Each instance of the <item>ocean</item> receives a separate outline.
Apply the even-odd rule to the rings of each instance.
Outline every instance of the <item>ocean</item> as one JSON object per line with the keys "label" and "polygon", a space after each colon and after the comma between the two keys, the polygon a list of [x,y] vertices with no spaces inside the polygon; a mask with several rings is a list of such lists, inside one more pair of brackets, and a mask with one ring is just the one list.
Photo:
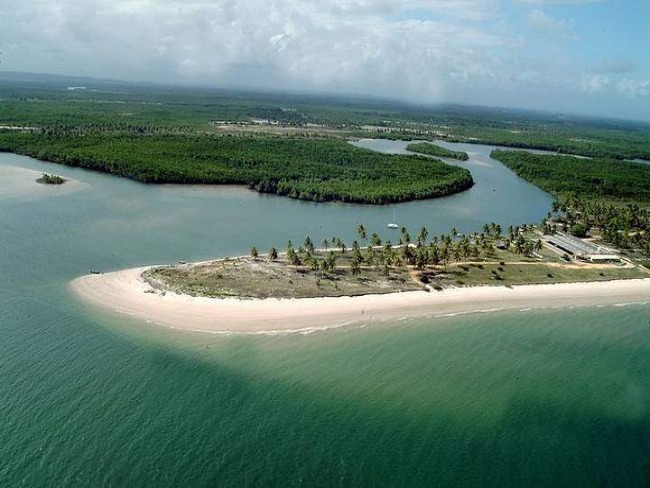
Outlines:
{"label": "ocean", "polygon": [[[351,328],[306,334],[239,336],[171,331],[118,314],[105,314],[76,301],[67,288],[68,281],[90,271],[246,254],[250,246],[283,248],[288,238],[298,243],[308,234],[316,241],[336,234],[351,241],[358,221],[386,236],[394,208],[301,202],[236,188],[154,186],[0,153],[0,486],[513,486],[648,486],[650,482],[650,304],[631,304],[591,308],[528,310],[361,324]],[[414,229],[425,224],[431,233],[473,230],[492,220],[506,225],[541,220],[553,198],[513,176],[489,157],[489,146],[469,146],[473,152],[468,163],[478,185],[468,192],[445,199],[396,205],[397,221]],[[55,189],[33,183],[40,171],[54,172],[75,180]]]}

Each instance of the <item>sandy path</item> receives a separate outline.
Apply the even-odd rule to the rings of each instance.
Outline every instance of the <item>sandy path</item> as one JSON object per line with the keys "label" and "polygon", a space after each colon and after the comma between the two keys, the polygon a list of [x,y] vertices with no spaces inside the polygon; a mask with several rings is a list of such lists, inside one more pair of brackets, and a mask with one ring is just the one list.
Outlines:
{"label": "sandy path", "polygon": [[585,306],[650,301],[650,279],[639,279],[604,282],[517,286],[512,288],[493,286],[451,289],[438,292],[415,291],[385,295],[369,295],[357,297],[333,297],[329,298],[242,300],[232,298],[218,299],[180,295],[174,293],[158,294],[140,277],[145,268],[134,268],[100,275],[86,275],[71,282],[70,287],[75,295],[88,303],[119,314],[126,314],[169,328],[198,331],[248,333],[310,330],[405,317],[434,316],[491,310]]}

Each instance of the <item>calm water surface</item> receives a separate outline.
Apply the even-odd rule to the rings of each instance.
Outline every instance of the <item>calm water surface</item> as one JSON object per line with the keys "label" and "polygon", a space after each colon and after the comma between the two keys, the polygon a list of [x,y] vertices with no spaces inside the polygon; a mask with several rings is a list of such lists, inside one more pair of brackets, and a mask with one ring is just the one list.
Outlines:
{"label": "calm water surface", "polygon": [[[19,156],[0,154],[0,486],[523,486],[648,486],[650,480],[650,309],[648,305],[478,315],[377,324],[350,330],[287,336],[217,336],[166,331],[126,317],[101,315],[72,299],[66,287],[68,281],[93,269],[110,270],[129,266],[243,254],[254,244],[263,249],[309,235],[316,239],[338,235],[350,240],[359,221],[387,236],[393,208],[309,203],[262,195],[240,188],[149,186],[78,169],[55,166]],[[552,199],[488,158],[489,146],[466,146],[472,157],[461,164],[472,170],[477,185],[470,191],[446,199],[396,205],[397,222],[415,229],[425,224],[432,233],[447,232],[452,225],[468,232],[493,219],[503,225],[541,220]],[[54,189],[32,182],[44,170],[76,180]],[[381,141],[375,147],[399,151],[399,144]]]}

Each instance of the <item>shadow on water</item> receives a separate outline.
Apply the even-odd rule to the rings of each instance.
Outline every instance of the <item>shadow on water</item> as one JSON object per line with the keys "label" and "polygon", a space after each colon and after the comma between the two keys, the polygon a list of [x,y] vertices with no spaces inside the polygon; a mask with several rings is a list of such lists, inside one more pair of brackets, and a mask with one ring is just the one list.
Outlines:
{"label": "shadow on water", "polygon": [[[468,417],[435,409],[422,413],[419,406],[403,402],[397,409],[378,401],[374,404],[351,395],[340,396],[338,391],[308,388],[298,382],[262,379],[254,372],[215,361],[210,364],[158,347],[141,347],[136,356],[115,358],[108,350],[103,353],[101,363],[85,361],[92,368],[83,379],[53,380],[48,391],[4,405],[4,419],[20,418],[25,425],[15,425],[0,452],[12,445],[12,459],[21,459],[4,470],[3,478],[7,485],[51,486],[65,484],[79,486],[263,486],[434,486],[594,486],[615,483],[624,486],[642,486],[648,479],[646,452],[650,449],[649,423],[612,417],[522,394],[513,395],[498,420],[478,415]],[[257,354],[254,342],[237,339],[235,348],[241,362]],[[130,368],[139,370],[126,381],[119,380]]]}

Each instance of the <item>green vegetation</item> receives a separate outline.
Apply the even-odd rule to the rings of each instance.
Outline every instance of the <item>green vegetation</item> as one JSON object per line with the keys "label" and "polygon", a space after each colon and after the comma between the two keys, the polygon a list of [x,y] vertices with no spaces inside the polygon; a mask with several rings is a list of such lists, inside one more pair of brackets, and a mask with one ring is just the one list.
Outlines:
{"label": "green vegetation", "polygon": [[338,201],[378,204],[444,196],[466,190],[474,184],[468,170],[423,157],[390,155],[354,147],[343,140],[240,136],[141,135],[65,134],[48,135],[33,133],[0,132],[0,150],[15,152],[58,163],[98,170],[148,183],[244,184],[261,192],[314,201]]}
{"label": "green vegetation", "polygon": [[629,253],[632,258],[650,255],[650,165],[607,159],[584,159],[566,156],[532,154],[527,152],[495,150],[491,156],[506,165],[521,177],[561,198],[552,205],[552,212],[542,221],[542,231],[548,235],[560,229],[577,237],[592,235],[603,241]]}
{"label": "green vegetation", "polygon": [[[357,273],[351,253],[341,257],[336,253],[336,268],[331,270],[321,265],[317,265],[310,261],[296,265],[290,262],[286,254],[276,259],[236,258],[206,264],[155,268],[145,272],[145,278],[153,287],[165,291],[169,290],[193,296],[255,298],[298,298],[332,296],[357,296],[371,293],[380,294],[422,289],[422,285],[411,280],[405,267],[387,275],[379,267],[364,268],[363,275]],[[316,251],[312,256],[320,263],[326,263],[334,253]]]}
{"label": "green vegetation", "polygon": [[[88,79],[82,80],[59,77],[38,77],[27,75],[20,77],[6,77],[0,72],[1,125],[32,127],[49,131],[56,130],[143,133],[150,134],[173,133],[196,134],[253,131],[382,138],[414,140],[430,140],[441,139],[471,143],[482,143],[524,148],[553,150],[561,153],[621,159],[650,159],[650,123],[599,119],[516,110],[446,105],[426,107],[375,99],[310,95],[293,95],[239,90],[207,89],[131,84]],[[66,90],[68,85],[87,86],[86,90]],[[254,120],[268,121],[259,125]]]}
{"label": "green vegetation", "polygon": [[413,242],[407,229],[403,227],[396,245],[384,240],[375,232],[369,232],[362,223],[356,229],[361,243],[369,240],[367,248],[354,241],[349,249],[340,238],[322,239],[329,244],[318,250],[309,235],[297,249],[289,240],[285,253],[278,253],[276,248],[272,248],[269,255],[259,256],[255,246],[251,248],[251,256],[217,261],[208,264],[161,267],[149,270],[145,276],[154,288],[192,295],[216,297],[281,298],[358,295],[423,289],[429,291],[461,286],[492,285],[508,285],[609,280],[647,277],[647,271],[635,265],[566,263],[555,253],[545,248],[539,232],[531,226],[510,227],[505,234],[497,223],[485,224],[482,232],[461,236],[455,231],[428,239],[428,230],[422,226]]}
{"label": "green vegetation", "polygon": [[641,208],[638,204],[616,205],[578,198],[570,198],[563,202],[555,202],[552,207],[552,212],[542,221],[542,231],[546,234],[550,234],[560,229],[572,232],[576,228],[581,232],[588,233],[615,247],[628,253],[632,257],[650,257],[650,208]]}
{"label": "green vegetation", "polygon": [[58,175],[52,174],[43,173],[42,177],[36,180],[38,183],[50,185],[59,185],[63,184],[66,180]]}
{"label": "green vegetation", "polygon": [[409,143],[406,148],[409,151],[437,157],[443,157],[461,160],[465,161],[469,159],[469,155],[465,152],[459,151],[453,151],[432,143]]}
{"label": "green vegetation", "polygon": [[524,263],[519,262],[502,264],[495,262],[483,263],[456,264],[452,265],[445,270],[439,269],[428,271],[421,276],[430,282],[442,287],[465,285],[478,286],[496,284],[507,286],[515,285],[605,281],[623,279],[648,278],[647,274],[634,267],[605,267],[590,265],[565,265],[553,263],[542,263],[538,262]]}
{"label": "green vegetation", "polygon": [[523,151],[496,150],[491,153],[491,157],[500,161],[519,176],[547,191],[561,197],[573,196],[603,200],[630,202],[650,202],[650,165],[607,159],[584,159],[567,156],[534,154]]}
{"label": "green vegetation", "polygon": [[570,231],[571,235],[572,235],[579,238],[583,238],[587,236],[588,230],[586,225],[582,223],[578,223],[571,226]]}
{"label": "green vegetation", "polygon": [[[595,119],[512,110],[454,106],[424,107],[382,100],[309,95],[274,94],[240,90],[200,89],[131,84],[88,79],[80,80],[52,76],[0,75],[0,127],[0,149],[34,156],[51,161],[99,170],[147,182],[204,183],[243,183],[261,191],[318,201],[339,200],[352,202],[383,203],[441,196],[464,190],[472,185],[471,176],[457,168],[450,169],[435,161],[426,162],[404,156],[370,155],[358,149],[344,148],[342,141],[356,136],[412,140],[444,140],[552,150],[565,153],[597,157],[594,164],[604,170],[598,173],[580,171],[574,183],[572,161],[557,159],[560,174],[548,178],[539,168],[524,177],[561,196],[572,194],[616,200],[649,201],[644,170],[615,160],[640,158],[650,160],[650,124],[639,122]],[[462,157],[427,144],[418,149],[446,157]],[[88,88],[70,90],[66,87],[82,85]]]}

